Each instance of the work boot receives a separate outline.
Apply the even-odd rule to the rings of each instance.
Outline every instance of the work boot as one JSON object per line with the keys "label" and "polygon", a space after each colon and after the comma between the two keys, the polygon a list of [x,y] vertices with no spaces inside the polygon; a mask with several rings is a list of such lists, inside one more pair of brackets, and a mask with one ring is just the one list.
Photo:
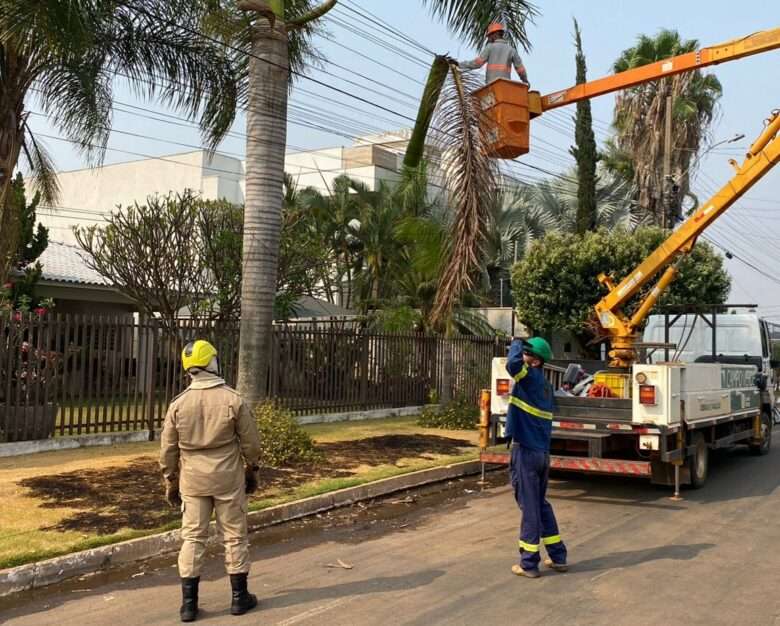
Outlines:
{"label": "work boot", "polygon": [[257,606],[257,599],[255,595],[249,593],[247,589],[247,573],[231,574],[230,579],[232,590],[232,594],[231,615],[242,615]]}
{"label": "work boot", "polygon": [[566,564],[552,562],[554,561],[548,557],[544,562],[547,567],[554,570],[554,571],[563,573],[568,572],[569,568],[570,567]]}
{"label": "work boot", "polygon": [[189,578],[181,578],[182,596],[182,604],[180,610],[181,622],[191,622],[196,620],[198,612],[198,595],[199,577],[193,577]]}
{"label": "work boot", "polygon": [[540,574],[539,570],[524,570],[520,565],[516,564],[511,567],[512,573],[518,576],[522,576],[530,578],[539,578]]}

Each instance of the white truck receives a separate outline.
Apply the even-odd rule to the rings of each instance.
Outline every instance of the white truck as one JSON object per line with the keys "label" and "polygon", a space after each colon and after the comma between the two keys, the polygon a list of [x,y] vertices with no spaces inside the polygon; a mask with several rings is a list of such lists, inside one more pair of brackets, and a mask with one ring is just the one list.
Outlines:
{"label": "white truck", "polygon": [[[614,387],[622,381],[628,381],[627,390],[615,389],[614,397],[580,397],[557,392],[551,451],[551,469],[647,477],[656,484],[702,486],[707,478],[710,450],[746,444],[754,454],[763,455],[770,451],[778,367],[777,334],[773,326],[755,314],[698,314],[656,315],[649,318],[641,346],[654,346],[631,368],[628,376],[604,370],[595,375],[596,380]],[[505,368],[506,358],[494,358],[492,365],[491,396],[488,445],[496,446],[502,438],[512,381]],[[482,455],[483,463],[506,462],[505,453],[487,448]],[[560,371],[551,370],[555,378],[560,381]]]}

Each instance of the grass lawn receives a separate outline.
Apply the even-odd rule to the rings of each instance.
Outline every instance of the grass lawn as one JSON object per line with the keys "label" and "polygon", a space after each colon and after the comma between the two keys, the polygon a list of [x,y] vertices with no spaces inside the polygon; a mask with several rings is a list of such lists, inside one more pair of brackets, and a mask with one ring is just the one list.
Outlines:
{"label": "grass lawn", "polygon": [[[164,501],[156,460],[160,442],[150,442],[42,453],[22,457],[0,458],[0,540],[0,569],[174,528],[179,525],[178,516]],[[249,510],[256,510],[282,503],[425,468],[477,458],[477,432],[430,429],[417,426],[413,417],[305,426],[326,458],[325,465],[264,470],[260,489],[250,502]]]}

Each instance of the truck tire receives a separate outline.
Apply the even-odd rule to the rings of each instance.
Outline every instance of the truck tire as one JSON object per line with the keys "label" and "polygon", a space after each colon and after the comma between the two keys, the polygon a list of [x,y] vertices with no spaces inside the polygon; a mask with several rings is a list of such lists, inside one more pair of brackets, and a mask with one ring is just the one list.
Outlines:
{"label": "truck tire", "polygon": [[697,489],[702,488],[706,481],[708,472],[709,450],[703,434],[699,432],[695,432],[692,436],[691,445],[694,446],[694,452],[688,459],[688,463],[690,474],[690,483],[692,488]]}
{"label": "truck tire", "polygon": [[762,444],[749,445],[750,453],[757,456],[765,455],[769,453],[771,447],[772,431],[772,419],[768,413],[762,413],[761,418],[761,427],[763,439]]}

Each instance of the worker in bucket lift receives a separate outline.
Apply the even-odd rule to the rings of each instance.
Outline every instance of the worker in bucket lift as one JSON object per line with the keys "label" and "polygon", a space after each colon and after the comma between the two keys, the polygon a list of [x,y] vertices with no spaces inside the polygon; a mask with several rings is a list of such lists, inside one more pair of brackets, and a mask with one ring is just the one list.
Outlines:
{"label": "worker in bucket lift", "polygon": [[185,345],[182,354],[182,366],[191,378],[191,385],[172,401],[166,415],[161,438],[160,464],[166,484],[166,497],[171,506],[180,506],[182,511],[182,546],[177,560],[182,589],[181,621],[190,622],[197,618],[199,576],[205,552],[211,514],[215,512],[217,529],[221,533],[225,550],[225,562],[232,589],[231,614],[240,616],[257,605],[257,598],[247,590],[247,578],[250,567],[247,522],[247,494],[256,491],[258,481],[257,472],[260,453],[260,440],[251,411],[235,390],[228,386],[220,375],[216,349],[208,341],[198,340]]}
{"label": "worker in bucket lift", "polygon": [[544,378],[543,363],[552,359],[552,350],[546,340],[536,337],[525,342],[515,338],[509,349],[506,368],[515,381],[509,401],[506,425],[506,436],[511,442],[510,475],[516,501],[522,512],[522,517],[519,540],[520,562],[511,567],[514,574],[531,578],[539,578],[540,546],[544,545],[548,555],[544,565],[556,571],[563,572],[568,571],[566,547],[561,538],[552,507],[546,498],[550,460],[549,454],[554,404],[553,386]]}
{"label": "worker in bucket lift", "polygon": [[491,23],[487,31],[487,43],[479,55],[474,60],[466,62],[459,62],[450,58],[451,63],[468,70],[477,69],[487,64],[486,75],[486,85],[500,78],[510,80],[512,65],[523,83],[529,85],[528,77],[520,56],[510,42],[504,38],[505,30],[504,25],[497,23]]}

